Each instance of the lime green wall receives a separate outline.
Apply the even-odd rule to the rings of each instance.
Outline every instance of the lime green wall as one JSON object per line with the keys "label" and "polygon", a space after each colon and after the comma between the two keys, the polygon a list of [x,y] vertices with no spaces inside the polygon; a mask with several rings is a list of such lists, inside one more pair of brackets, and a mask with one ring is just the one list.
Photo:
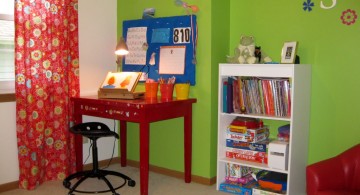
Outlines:
{"label": "lime green wall", "polygon": [[[216,158],[212,157],[217,153],[211,153],[210,148],[216,148],[211,141],[211,133],[217,128],[211,126],[215,124],[208,122],[217,119],[212,117],[213,113],[211,105],[213,101],[214,95],[212,90],[217,90],[210,85],[212,67],[210,52],[211,54],[211,3],[205,1],[188,0],[188,4],[196,4],[201,10],[196,14],[199,29],[198,36],[196,75],[196,86],[191,87],[190,92],[190,97],[195,97],[199,100],[193,107],[193,147],[192,174],[208,178],[215,176],[215,168]],[[151,124],[150,157],[150,164],[178,171],[183,171],[183,119],[174,119],[170,120]],[[140,19],[144,8],[152,7],[156,9],[155,17],[161,17],[181,15],[186,15],[184,8],[176,6],[173,0],[118,0],[118,34],[122,33],[122,20]],[[139,160],[138,131],[138,124],[130,124],[128,134],[128,158],[134,160]]]}
{"label": "lime green wall", "polygon": [[223,39],[229,36],[229,26],[230,22],[229,17],[229,12],[223,10],[229,10],[230,2],[229,0],[221,0],[223,1],[216,0],[212,0],[211,21],[211,54],[209,57],[211,56],[212,63],[211,64],[211,96],[214,98],[211,98],[211,147],[210,149],[211,153],[211,162],[215,163],[211,163],[210,176],[216,176],[216,172],[217,144],[217,127],[218,97],[218,64],[224,61],[224,56],[226,56],[229,45],[229,38]]}
{"label": "lime green wall", "polygon": [[[254,35],[257,45],[261,45],[264,52],[271,56],[275,62],[280,60],[281,47],[285,41],[299,41],[298,53],[303,64],[312,64],[311,116],[310,129],[309,164],[332,156],[355,144],[360,142],[360,132],[356,123],[360,106],[357,101],[360,97],[360,90],[357,75],[360,71],[357,57],[357,48],[360,44],[360,20],[350,26],[342,24],[340,18],[342,11],[350,8],[360,13],[360,4],[354,0],[338,2],[336,8],[325,10],[320,8],[320,1],[314,1],[315,5],[312,12],[306,12],[301,8],[304,1],[296,0],[291,1],[285,0],[268,1],[258,0],[187,0],[188,4],[196,4],[201,10],[197,13],[199,36],[197,49],[196,86],[191,87],[190,96],[198,98],[198,103],[194,104],[193,119],[193,149],[192,174],[208,178],[214,177],[216,173],[217,105],[217,86],[218,63],[225,62],[225,55],[232,55],[241,34]],[[151,124],[150,164],[178,171],[183,171],[183,137],[182,133],[183,119],[175,119]],[[187,14],[183,8],[175,5],[173,0],[118,0],[118,33],[122,33],[122,20],[140,19],[144,8],[154,7],[156,11],[156,17],[163,17]],[[128,134],[128,159],[139,160],[138,145],[138,126],[130,123]],[[332,1],[324,1],[329,5]]]}
{"label": "lime green wall", "polygon": [[[359,115],[360,105],[358,101],[360,97],[359,78],[360,68],[359,64],[360,26],[360,20],[356,21],[354,25],[349,26],[342,24],[340,18],[343,11],[349,9],[355,10],[359,17],[360,11],[360,4],[357,0],[339,1],[333,9],[327,10],[320,8],[320,0],[313,1],[315,5],[312,12],[304,11],[302,5],[305,0],[278,0],[274,1],[252,0],[230,0],[230,54],[237,44],[241,34],[254,35],[257,45],[261,45],[264,52],[270,55],[275,61],[279,61],[283,41],[299,41],[299,53],[302,64],[312,64],[311,116],[310,129],[309,164],[334,155],[355,144],[360,142],[360,130],[355,122],[359,121]],[[332,1],[324,0],[325,4],[329,5]]]}

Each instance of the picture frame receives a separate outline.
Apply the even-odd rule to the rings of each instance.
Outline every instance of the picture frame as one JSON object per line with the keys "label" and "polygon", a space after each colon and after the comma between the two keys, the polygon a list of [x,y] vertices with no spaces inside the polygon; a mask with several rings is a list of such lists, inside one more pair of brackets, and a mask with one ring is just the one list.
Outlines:
{"label": "picture frame", "polygon": [[289,42],[284,42],[284,43],[281,54],[281,63],[290,64],[294,64],[296,56],[297,48],[298,44],[297,41],[291,41]]}

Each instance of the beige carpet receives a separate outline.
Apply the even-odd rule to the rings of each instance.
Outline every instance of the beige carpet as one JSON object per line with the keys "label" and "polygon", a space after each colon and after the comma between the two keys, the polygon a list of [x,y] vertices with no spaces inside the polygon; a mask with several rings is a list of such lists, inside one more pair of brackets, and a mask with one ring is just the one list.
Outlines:
{"label": "beige carpet", "polygon": [[[159,174],[150,172],[149,177],[149,195],[227,195],[229,194],[217,191],[215,185],[210,186],[196,183],[185,183],[183,179],[180,179]],[[23,190],[18,189],[1,193],[1,195],[65,195],[68,193],[68,189],[64,188],[61,181],[53,181],[49,182],[46,182],[40,186],[35,190],[31,191]],[[136,181],[136,187],[129,187],[127,184],[123,187],[116,191],[122,195],[140,195],[139,174],[139,169],[137,168],[126,166],[128,167],[121,167],[116,164],[112,164],[108,169],[109,170],[119,171],[127,175],[131,178]],[[107,189],[106,185],[103,181],[96,179],[90,179],[89,181],[85,181],[77,188],[80,190],[92,190]],[[122,180],[115,177],[109,176],[108,178],[114,186]],[[110,192],[105,193],[100,193],[106,195],[113,194]],[[75,192],[75,194],[83,194],[81,193]]]}

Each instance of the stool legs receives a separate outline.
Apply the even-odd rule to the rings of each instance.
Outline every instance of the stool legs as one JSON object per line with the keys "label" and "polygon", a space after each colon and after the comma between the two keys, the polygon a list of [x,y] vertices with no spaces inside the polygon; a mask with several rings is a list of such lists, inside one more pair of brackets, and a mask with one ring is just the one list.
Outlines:
{"label": "stool legs", "polygon": [[[93,146],[92,145],[93,165],[93,169],[91,170],[86,171],[82,171],[69,175],[63,182],[64,187],[68,188],[70,190],[67,195],[73,195],[73,192],[91,193],[90,191],[80,191],[75,189],[84,181],[88,178],[97,178],[102,180],[106,183],[109,188],[109,190],[101,191],[94,191],[93,193],[100,193],[112,191],[113,195],[119,195],[115,190],[120,188],[123,187],[128,181],[128,186],[133,187],[136,185],[136,182],[129,177],[121,173],[113,171],[99,169],[98,160],[97,144],[96,142],[97,138],[92,138]],[[124,179],[124,183],[119,186],[115,188],[114,188],[110,182],[106,177],[107,175],[111,175],[119,177]],[[80,178],[71,188],[71,182],[69,181],[76,178]]]}

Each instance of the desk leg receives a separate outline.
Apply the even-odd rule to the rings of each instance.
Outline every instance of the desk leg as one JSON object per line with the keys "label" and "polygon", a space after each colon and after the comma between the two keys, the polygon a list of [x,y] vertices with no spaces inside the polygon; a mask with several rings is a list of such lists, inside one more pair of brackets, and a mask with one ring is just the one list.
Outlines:
{"label": "desk leg", "polygon": [[[83,170],[83,137],[79,134],[75,134],[75,145],[76,163],[76,171],[78,172]],[[82,123],[82,115],[81,115],[74,113],[74,125]]]}
{"label": "desk leg", "polygon": [[191,172],[192,152],[192,109],[191,105],[190,105],[186,112],[185,116],[184,117],[184,153],[185,177],[184,179],[186,183],[190,183],[191,181]]}
{"label": "desk leg", "polygon": [[121,119],[120,124],[120,139],[121,157],[121,166],[124,167],[127,165],[127,161],[126,163],[127,157],[127,125],[126,121],[122,121]]}
{"label": "desk leg", "polygon": [[149,128],[150,124],[148,123],[140,123],[140,135],[139,133],[140,139],[140,187],[141,195],[148,195],[148,189],[149,169]]}

